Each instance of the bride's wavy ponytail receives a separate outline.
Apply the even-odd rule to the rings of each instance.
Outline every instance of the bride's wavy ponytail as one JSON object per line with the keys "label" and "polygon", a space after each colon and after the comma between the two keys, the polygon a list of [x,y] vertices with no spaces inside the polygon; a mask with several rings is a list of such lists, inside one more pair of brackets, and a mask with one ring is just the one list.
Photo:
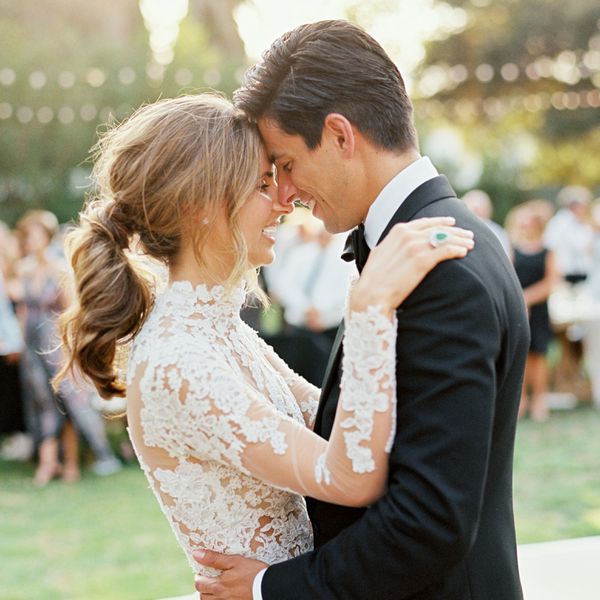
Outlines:
{"label": "bride's wavy ponytail", "polygon": [[80,217],[80,226],[67,235],[65,246],[73,269],[76,300],[61,316],[60,325],[62,342],[68,351],[66,363],[57,377],[58,381],[74,367],[92,381],[101,396],[107,398],[125,395],[125,386],[122,375],[115,369],[115,358],[118,344],[125,344],[134,337],[143,323],[152,305],[153,293],[153,282],[127,258],[125,250],[129,245],[132,232],[118,217],[118,211],[114,202],[102,203],[95,200]]}
{"label": "bride's wavy ponytail", "polygon": [[[114,364],[118,351],[138,333],[152,307],[155,287],[151,273],[136,264],[137,250],[168,267],[177,259],[184,235],[192,240],[197,260],[202,263],[203,246],[213,219],[226,207],[237,263],[225,285],[233,288],[248,271],[247,250],[237,222],[240,205],[256,190],[259,172],[260,140],[255,127],[225,99],[207,94],[167,100],[142,107],[126,121],[103,134],[94,149],[93,193],[80,217],[80,223],[66,236],[65,247],[73,271],[75,300],[60,318],[61,341],[67,352],[66,362],[54,381],[56,387],[69,372],[80,373],[93,383],[102,397],[125,396],[125,381]],[[129,251],[134,244],[136,252]]]}

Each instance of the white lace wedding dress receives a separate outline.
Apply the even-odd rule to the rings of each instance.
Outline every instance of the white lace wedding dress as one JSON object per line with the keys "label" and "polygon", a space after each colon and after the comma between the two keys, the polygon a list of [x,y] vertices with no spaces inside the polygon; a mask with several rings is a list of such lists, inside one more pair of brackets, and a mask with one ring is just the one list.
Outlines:
{"label": "white lace wedding dress", "polygon": [[303,494],[341,504],[361,504],[361,498],[378,496],[384,490],[387,459],[395,427],[395,320],[385,317],[375,309],[347,316],[344,349],[342,389],[336,422],[329,444],[311,431],[320,391],[292,371],[239,317],[245,294],[242,288],[227,296],[223,287],[193,286],[188,282],[175,282],[157,299],[152,312],[134,342],[128,364],[128,409],[129,433],[144,472],[194,571],[212,574],[195,563],[190,552],[199,547],[256,558],[272,565],[312,549],[312,536]]}

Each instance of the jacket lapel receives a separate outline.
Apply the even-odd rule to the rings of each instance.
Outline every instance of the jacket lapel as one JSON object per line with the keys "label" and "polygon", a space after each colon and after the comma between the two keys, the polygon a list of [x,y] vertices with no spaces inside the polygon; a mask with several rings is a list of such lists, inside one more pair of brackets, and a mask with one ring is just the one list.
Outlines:
{"label": "jacket lapel", "polygon": [[338,329],[330,355],[323,380],[320,397],[315,423],[314,430],[318,432],[324,406],[333,386],[337,380],[337,375],[342,352],[342,341],[345,329],[343,320]]}

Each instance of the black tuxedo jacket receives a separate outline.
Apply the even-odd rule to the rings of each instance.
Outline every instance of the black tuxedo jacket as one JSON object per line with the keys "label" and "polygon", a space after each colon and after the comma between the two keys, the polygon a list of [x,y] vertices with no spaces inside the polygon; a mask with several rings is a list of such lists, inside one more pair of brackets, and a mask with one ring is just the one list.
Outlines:
{"label": "black tuxedo jacket", "polygon": [[[387,493],[367,509],[344,508],[311,499],[307,502],[316,537],[316,550],[267,569],[261,586],[264,600],[320,599],[361,600],[517,600],[522,598],[517,562],[512,501],[512,465],[517,412],[530,335],[521,289],[510,263],[493,233],[458,201],[445,177],[439,176],[419,186],[399,208],[381,238],[394,224],[426,216],[455,216],[458,225],[475,231],[475,247],[466,258],[440,263],[398,309],[397,364],[397,431],[391,455]],[[341,353],[335,345],[321,396],[315,431],[327,439],[331,431],[339,392]]]}

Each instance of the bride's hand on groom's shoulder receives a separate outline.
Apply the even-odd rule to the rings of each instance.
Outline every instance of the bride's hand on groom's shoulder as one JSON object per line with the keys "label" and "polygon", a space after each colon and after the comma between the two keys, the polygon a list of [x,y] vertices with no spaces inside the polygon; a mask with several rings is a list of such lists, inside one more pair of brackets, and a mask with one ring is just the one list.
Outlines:
{"label": "bride's hand on groom's shoulder", "polygon": [[266,563],[238,555],[226,555],[207,550],[200,550],[193,552],[194,559],[201,565],[223,571],[218,577],[208,577],[196,574],[195,581],[195,588],[200,594],[202,600],[211,599],[236,600],[252,600],[253,596],[252,589],[256,575],[268,566]]}
{"label": "bride's hand on groom's shoulder", "polygon": [[378,306],[391,315],[434,267],[442,261],[463,257],[474,247],[473,232],[454,226],[455,221],[454,217],[435,217],[418,219],[407,223],[401,223],[394,225],[384,240],[371,251],[360,277],[350,295],[349,308],[351,312],[363,312],[370,306]]}

